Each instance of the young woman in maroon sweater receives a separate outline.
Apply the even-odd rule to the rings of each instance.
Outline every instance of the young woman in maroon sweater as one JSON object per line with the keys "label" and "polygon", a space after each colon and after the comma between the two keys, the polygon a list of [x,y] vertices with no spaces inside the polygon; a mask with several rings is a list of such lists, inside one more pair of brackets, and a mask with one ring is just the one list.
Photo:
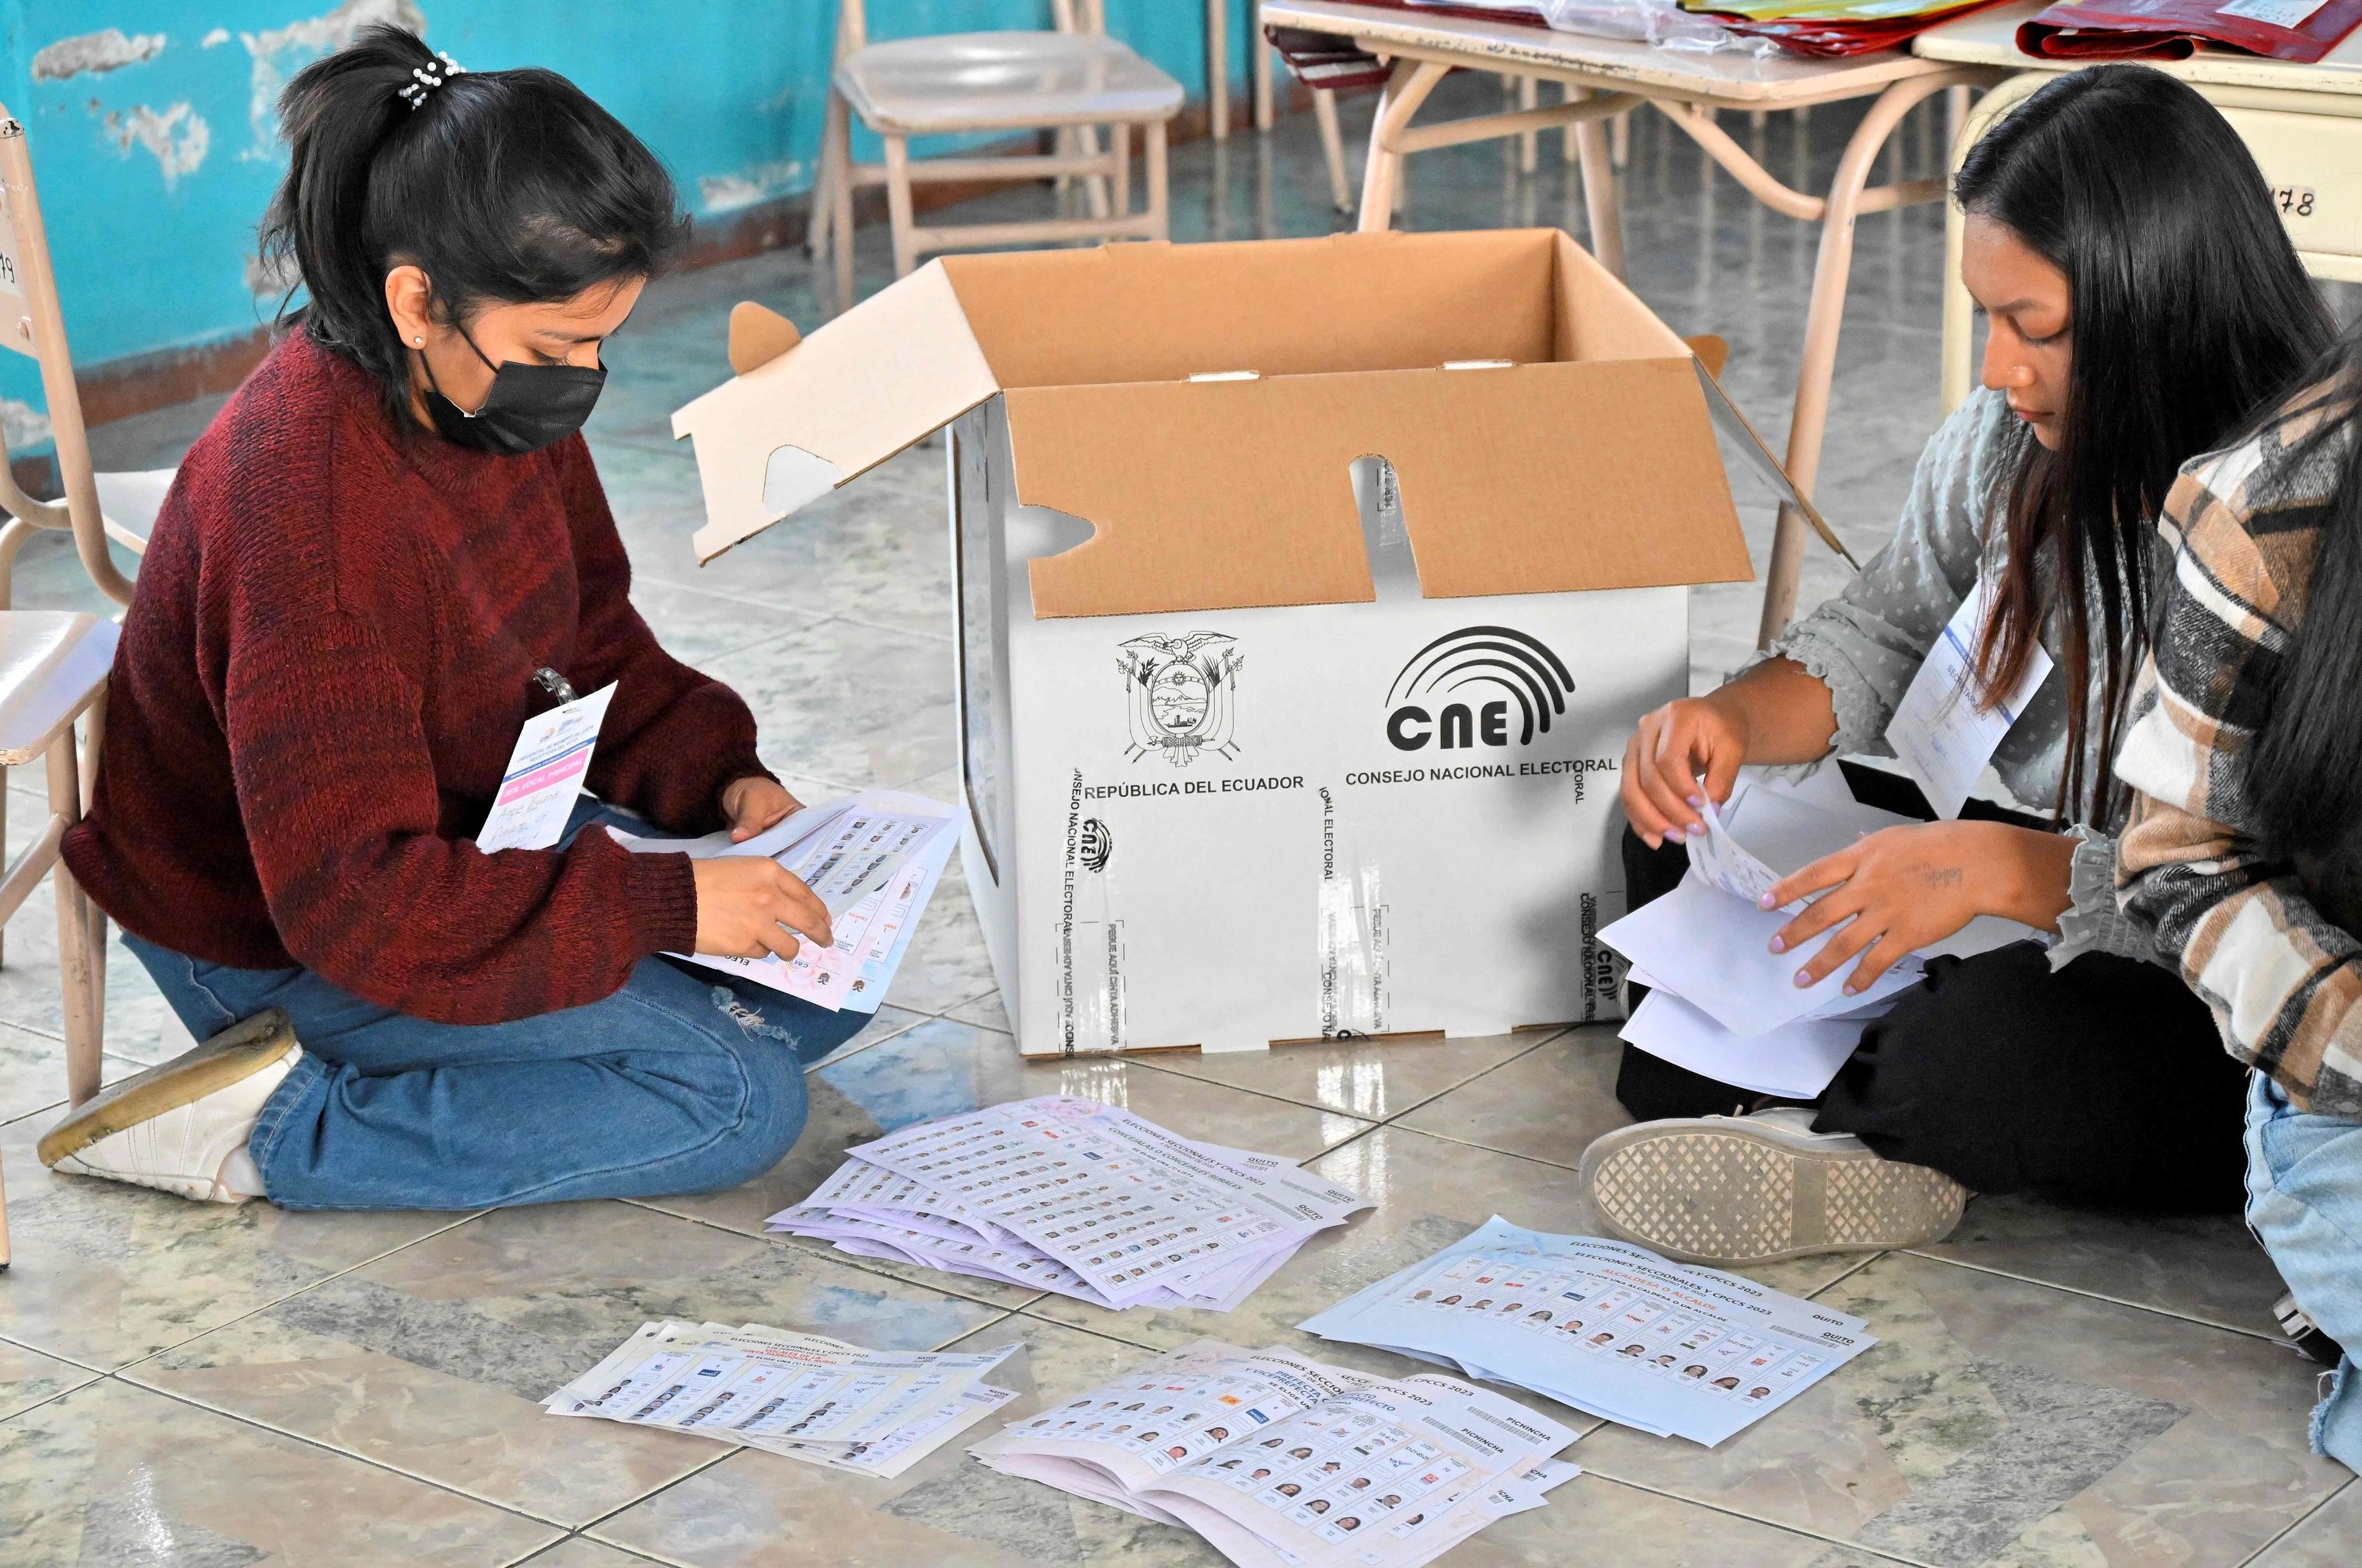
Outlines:
{"label": "young woman in maroon sweater", "polygon": [[[765,1171],[790,1146],[806,1115],[801,1070],[866,1022],[657,957],[683,951],[757,956],[829,938],[825,908],[771,860],[628,852],[598,824],[613,819],[642,834],[758,833],[797,806],[757,758],[754,720],[735,694],[666,655],[628,600],[628,563],[579,428],[601,388],[601,346],[684,241],[671,182],[648,149],[568,82],[545,71],[465,73],[406,33],[381,27],[297,76],[281,102],[292,165],[264,225],[265,253],[294,263],[307,298],[290,331],[190,451],[154,530],[111,676],[108,736],[89,818],[67,838],[65,859],[204,1046],[85,1104],[42,1142],[52,1167],[229,1202],[257,1196],[298,1208],[458,1207],[718,1189]],[[484,850],[475,842],[524,722],[559,700],[613,684],[583,804],[557,848]]]}

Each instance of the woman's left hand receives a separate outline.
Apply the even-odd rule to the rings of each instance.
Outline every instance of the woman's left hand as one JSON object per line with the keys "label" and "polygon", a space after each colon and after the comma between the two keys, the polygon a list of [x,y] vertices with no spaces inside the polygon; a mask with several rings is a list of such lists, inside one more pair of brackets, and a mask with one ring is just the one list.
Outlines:
{"label": "woman's left hand", "polygon": [[2053,927],[2069,904],[2073,840],[2061,835],[1986,821],[1955,821],[1896,827],[1873,833],[1780,881],[1764,899],[1765,907],[1777,908],[1816,893],[1822,895],[1789,921],[1772,940],[1772,952],[1792,951],[1841,923],[1846,923],[1795,976],[1800,988],[1816,984],[1850,959],[1860,958],[1844,988],[1849,994],[1862,992],[1901,957],[1955,934],[1979,914],[2000,914],[2040,928]]}
{"label": "woman's left hand", "polygon": [[779,783],[767,777],[757,775],[738,779],[723,788],[720,801],[734,842],[742,842],[778,824],[801,806],[801,803]]}

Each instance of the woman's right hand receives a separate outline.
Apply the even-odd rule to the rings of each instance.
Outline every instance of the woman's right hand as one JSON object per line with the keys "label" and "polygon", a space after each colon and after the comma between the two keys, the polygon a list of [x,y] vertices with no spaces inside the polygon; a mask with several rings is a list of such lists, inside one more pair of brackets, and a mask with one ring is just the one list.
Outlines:
{"label": "woman's right hand", "polygon": [[1740,703],[1718,700],[1722,692],[1702,698],[1680,698],[1645,715],[1626,751],[1620,783],[1621,800],[1631,828],[1652,849],[1705,829],[1696,807],[1703,778],[1705,797],[1719,803],[1728,798],[1741,762],[1746,762],[1751,726]]}
{"label": "woman's right hand", "polygon": [[695,952],[756,959],[770,955],[790,959],[799,949],[799,933],[824,948],[833,941],[828,913],[821,900],[805,883],[766,855],[727,855],[693,861],[697,904]]}

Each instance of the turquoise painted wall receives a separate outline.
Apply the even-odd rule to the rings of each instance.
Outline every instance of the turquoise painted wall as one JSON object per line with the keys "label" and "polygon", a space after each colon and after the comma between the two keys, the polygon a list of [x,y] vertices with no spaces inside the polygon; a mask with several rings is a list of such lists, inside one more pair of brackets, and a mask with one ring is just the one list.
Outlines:
{"label": "turquoise painted wall", "polygon": [[[371,20],[404,20],[470,70],[540,65],[564,72],[646,140],[671,169],[696,219],[719,225],[750,204],[808,191],[816,156],[836,12],[829,0],[0,0],[0,102],[26,124],[76,363],[83,367],[154,351],[190,348],[251,332],[276,302],[256,275],[254,225],[286,163],[271,104],[286,78]],[[1203,0],[1109,0],[1109,28],[1202,96],[1206,81]],[[872,38],[1046,25],[1049,0],[869,0]],[[40,449],[41,401],[30,362],[0,353],[0,419],[18,455]],[[1244,80],[1250,24],[1248,0],[1231,0],[1231,80]]]}

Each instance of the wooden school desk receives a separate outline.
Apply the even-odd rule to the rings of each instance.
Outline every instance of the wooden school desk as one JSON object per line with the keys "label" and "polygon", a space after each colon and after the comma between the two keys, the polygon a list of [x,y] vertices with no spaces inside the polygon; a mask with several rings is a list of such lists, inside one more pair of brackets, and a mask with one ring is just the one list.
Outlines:
{"label": "wooden school desk", "polygon": [[[1786,471],[1808,499],[1816,477],[1851,256],[1854,222],[1860,215],[1941,199],[1945,182],[1934,179],[1865,189],[1873,159],[1906,111],[1947,87],[1989,84],[2001,74],[1989,66],[1949,63],[1895,51],[1838,60],[1671,50],[1630,41],[1322,0],[1263,0],[1264,22],[1352,36],[1362,48],[1396,62],[1378,105],[1361,204],[1361,228],[1386,228],[1402,159],[1414,152],[1571,125],[1576,128],[1595,254],[1614,271],[1622,271],[1622,247],[1612,168],[1601,121],[1642,103],[1653,104],[1755,197],[1779,214],[1823,224],[1786,456]],[[1771,174],[1716,123],[1716,109],[1789,109],[1858,98],[1875,99],[1849,141],[1824,195],[1795,191]],[[1559,82],[1577,102],[1414,127],[1409,122],[1439,82],[1455,66]],[[1758,641],[1767,644],[1792,616],[1807,531],[1805,520],[1783,505],[1776,527]]]}
{"label": "wooden school desk", "polygon": [[[2204,51],[2185,61],[2145,61],[2182,79],[2222,110],[2256,156],[2303,265],[2315,277],[2362,282],[2362,32],[2356,32],[2317,64],[2306,65],[2224,51]],[[2038,0],[1973,14],[1915,39],[1915,50],[1932,63],[1988,68],[2006,74],[1963,121],[1950,156],[1953,169],[1984,129],[2058,74],[2093,62],[2032,59],[2017,50],[2014,38],[2018,25],[2043,7]],[[1972,302],[1958,278],[1962,215],[1948,209],[1943,330],[1943,402],[1948,413],[1973,388]]]}

